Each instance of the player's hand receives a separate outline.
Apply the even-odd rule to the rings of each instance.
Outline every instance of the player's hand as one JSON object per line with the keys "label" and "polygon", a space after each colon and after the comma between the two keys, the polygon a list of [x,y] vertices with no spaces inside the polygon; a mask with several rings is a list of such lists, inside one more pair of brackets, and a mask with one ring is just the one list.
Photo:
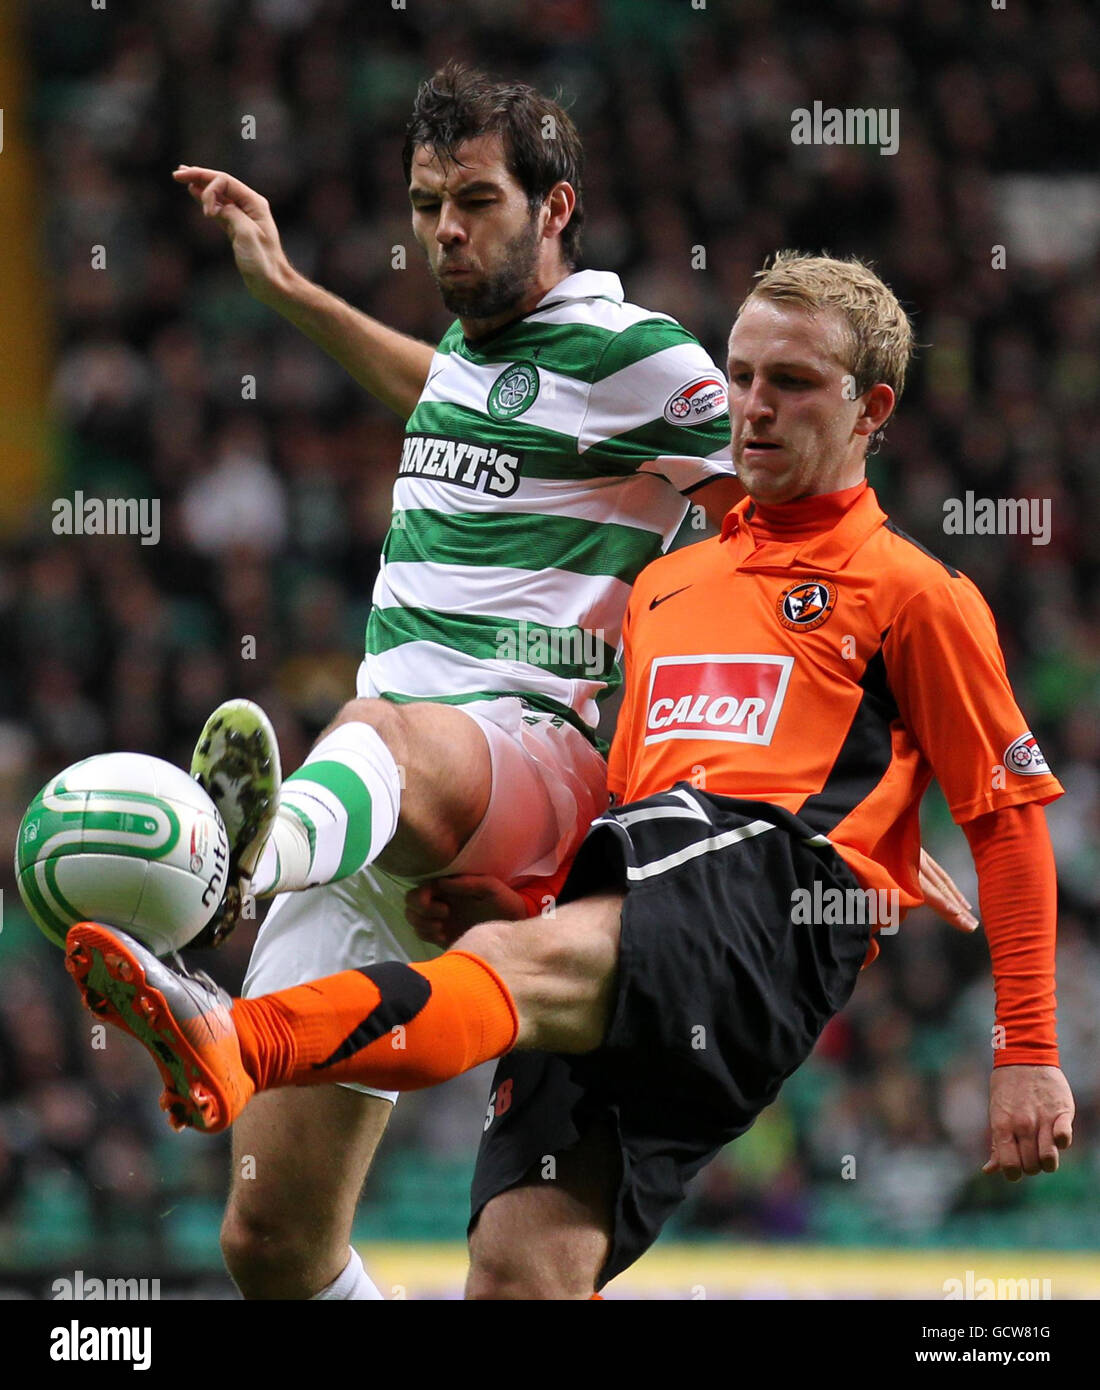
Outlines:
{"label": "player's hand", "polygon": [[981,1171],[988,1174],[1002,1173],[1008,1181],[1018,1181],[1022,1176],[1056,1171],[1059,1164],[1059,1152],[1072,1144],[1072,1124],[1075,1112],[1073,1097],[1064,1075],[1058,1067],[1041,1065],[1011,1065],[993,1069],[990,1086],[991,1155]]}
{"label": "player's hand", "polygon": [[979,923],[968,902],[945,870],[922,848],[920,854],[919,882],[926,904],[944,920],[961,931],[971,932],[977,929]]}
{"label": "player's hand", "polygon": [[263,302],[273,301],[293,271],[283,249],[267,200],[242,182],[225,172],[193,166],[180,165],[173,173],[172,178],[184,185],[201,206],[205,216],[213,218],[223,226],[230,240],[237,266],[250,293]]}
{"label": "player's hand", "polygon": [[443,947],[449,947],[472,926],[487,920],[520,920],[528,915],[525,900],[500,879],[482,875],[457,875],[430,881],[409,891],[405,899],[406,917],[421,939]]}

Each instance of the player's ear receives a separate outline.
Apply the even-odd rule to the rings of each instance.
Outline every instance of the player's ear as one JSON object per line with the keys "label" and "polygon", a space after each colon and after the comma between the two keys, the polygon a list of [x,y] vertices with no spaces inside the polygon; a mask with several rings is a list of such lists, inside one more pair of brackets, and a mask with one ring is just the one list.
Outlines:
{"label": "player's ear", "polygon": [[870,436],[885,425],[893,411],[896,401],[896,394],[887,383],[877,383],[864,394],[862,408],[854,428],[856,434]]}
{"label": "player's ear", "polygon": [[560,180],[549,190],[544,205],[548,213],[544,231],[546,235],[550,236],[561,233],[572,215],[576,202],[576,194],[571,184],[564,180]]}

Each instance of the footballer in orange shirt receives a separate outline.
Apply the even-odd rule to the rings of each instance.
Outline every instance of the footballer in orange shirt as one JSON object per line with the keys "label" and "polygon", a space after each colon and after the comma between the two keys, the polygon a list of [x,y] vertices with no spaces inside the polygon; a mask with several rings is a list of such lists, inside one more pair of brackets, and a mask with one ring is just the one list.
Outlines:
{"label": "footballer in orange shirt", "polygon": [[258,998],[232,1001],[161,963],[124,934],[86,923],[69,931],[69,965],[91,1006],[143,1039],[159,1064],[174,1121],[214,1130],[231,1122],[257,1089],[351,1080],[392,1090],[430,1086],[491,1057],[500,1057],[472,1189],[471,1298],[589,1298],[651,1245],[693,1175],[726,1143],[744,1133],[810,1051],[876,949],[875,930],[918,902],[919,802],[934,775],[972,848],[996,987],[998,1038],[991,1081],[992,1152],[984,1170],[1012,1178],[1054,1170],[1072,1136],[1073,1098],[1058,1063],[1054,1018],[1055,869],[1042,806],[1062,793],[1010,691],[992,617],[974,584],[896,529],[864,479],[867,447],[881,432],[902,390],[913,344],[910,322],[887,285],[860,262],[781,253],[740,307],[728,348],[734,464],[748,496],[728,513],[720,536],[658,559],[635,582],[624,627],[625,695],[609,763],[615,806],[593,824],[562,889],[553,920],[484,921],[435,961],[366,967]]}

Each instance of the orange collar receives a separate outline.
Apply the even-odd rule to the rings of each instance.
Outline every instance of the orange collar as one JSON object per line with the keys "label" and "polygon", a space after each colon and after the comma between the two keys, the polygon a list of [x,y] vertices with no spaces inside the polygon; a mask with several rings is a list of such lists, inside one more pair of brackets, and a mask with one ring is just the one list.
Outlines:
{"label": "orange collar", "polygon": [[788,508],[793,533],[791,540],[777,539],[776,530],[768,528],[767,521],[785,522],[787,518],[777,506],[763,509],[767,522],[753,526],[753,520],[762,510],[748,498],[743,499],[724,518],[720,539],[723,543],[731,542],[731,556],[741,568],[780,568],[797,564],[828,571],[840,571],[864,541],[887,520],[872,488],[864,482],[854,488],[782,505],[784,513]]}

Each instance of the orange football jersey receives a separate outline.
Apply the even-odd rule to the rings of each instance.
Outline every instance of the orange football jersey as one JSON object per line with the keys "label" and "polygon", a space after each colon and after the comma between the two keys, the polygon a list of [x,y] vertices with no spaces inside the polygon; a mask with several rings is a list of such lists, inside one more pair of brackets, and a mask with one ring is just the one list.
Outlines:
{"label": "orange football jersey", "polygon": [[845,491],[765,509],[745,499],[727,515],[722,536],[669,554],[647,567],[635,583],[624,624],[625,693],[610,756],[609,786],[617,801],[635,801],[685,780],[713,794],[767,801],[793,812],[830,840],[864,887],[897,891],[902,909],[922,902],[918,881],[920,800],[934,774],[958,823],[1022,802],[1048,803],[1062,793],[1013,698],[990,610],[973,583],[893,526],[866,483]]}

